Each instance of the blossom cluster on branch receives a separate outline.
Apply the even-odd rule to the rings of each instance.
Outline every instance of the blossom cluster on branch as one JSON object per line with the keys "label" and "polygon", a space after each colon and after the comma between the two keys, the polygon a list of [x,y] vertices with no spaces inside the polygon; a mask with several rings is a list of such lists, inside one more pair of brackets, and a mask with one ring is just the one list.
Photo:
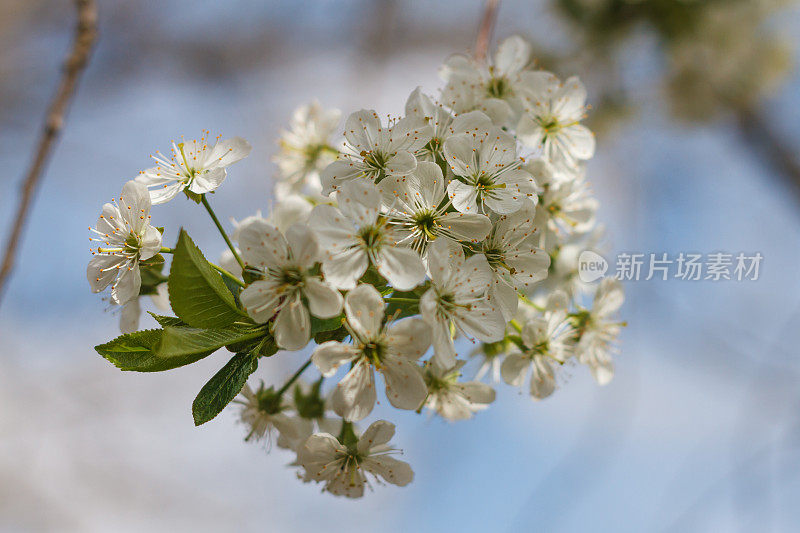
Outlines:
{"label": "blossom cluster on branch", "polygon": [[[96,243],[87,273],[93,292],[109,289],[112,304],[123,306],[121,336],[95,349],[122,370],[161,371],[191,364],[224,347],[235,355],[201,390],[191,407],[196,425],[208,422],[232,402],[239,404],[249,440],[272,442],[295,453],[303,481],[320,483],[330,493],[359,498],[371,479],[406,486],[414,476],[409,464],[392,457],[394,425],[382,419],[360,429],[381,396],[394,408],[435,414],[451,421],[468,419],[495,401],[494,381],[521,387],[537,400],[553,394],[567,365],[585,365],[601,385],[613,377],[612,358],[621,324],[615,316],[624,299],[620,284],[609,278],[595,285],[582,283],[577,274],[577,254],[601,238],[594,218],[598,207],[585,178],[585,162],[594,155],[594,135],[581,123],[586,111],[586,90],[576,77],[562,82],[556,76],[533,68],[530,44],[516,36],[502,42],[488,67],[460,54],[449,58],[440,70],[445,84],[437,99],[415,89],[406,102],[404,116],[383,118],[371,110],[355,111],[344,122],[343,141],[338,138],[340,114],[316,103],[296,109],[275,158],[279,171],[271,214],[242,218],[229,236],[207,199],[225,181],[229,167],[249,154],[251,147],[244,139],[201,138],[172,144],[171,155],[155,154],[155,165],[124,185],[121,195],[104,207],[93,233]],[[210,263],[182,228],[173,249],[163,246],[164,229],[151,225],[151,205],[168,203],[181,193],[206,209],[228,247],[218,264]],[[285,383],[251,387],[247,382],[262,358],[299,351],[311,354]],[[161,328],[138,331],[139,298],[147,295],[176,316],[151,314]],[[477,361],[472,379],[466,377],[467,355]],[[317,379],[300,378],[311,367],[317,370]],[[173,258],[165,274],[165,256]]]}

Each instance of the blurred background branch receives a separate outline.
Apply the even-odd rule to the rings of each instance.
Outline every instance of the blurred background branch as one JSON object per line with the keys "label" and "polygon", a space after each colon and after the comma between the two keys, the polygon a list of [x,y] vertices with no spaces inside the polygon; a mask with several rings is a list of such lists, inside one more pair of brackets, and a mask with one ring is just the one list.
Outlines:
{"label": "blurred background branch", "polygon": [[[417,84],[432,90],[442,58],[475,45],[476,21],[486,9],[486,1],[314,0],[182,4],[173,0],[140,3],[106,0],[102,10],[103,35],[55,162],[59,177],[42,190],[27,229],[32,244],[18,251],[18,269],[0,313],[0,525],[14,530],[227,529],[235,522],[244,531],[298,531],[297,515],[309,526],[367,532],[380,522],[388,530],[498,529],[497,516],[553,530],[648,531],[670,524],[709,531],[738,530],[755,514],[776,531],[792,531],[800,519],[797,444],[797,376],[782,367],[796,365],[798,317],[786,311],[800,302],[797,203],[775,184],[796,172],[798,74],[794,66],[800,17],[793,3],[770,0],[504,0],[497,16],[497,39],[519,33],[536,41],[538,63],[563,77],[577,73],[587,86],[599,146],[591,174],[615,239],[608,249],[648,252],[759,250],[765,257],[765,274],[757,283],[629,282],[628,328],[615,382],[600,391],[577,374],[566,393],[538,405],[505,389],[496,406],[465,427],[409,418],[400,437],[410,462],[442,475],[420,476],[414,489],[372,494],[355,513],[341,513],[341,501],[321,497],[313,487],[291,483],[281,464],[236,441],[234,415],[224,413],[216,424],[198,433],[177,397],[191,399],[218,361],[142,382],[109,370],[85,344],[113,336],[116,327],[85,286],[86,249],[80,245],[101,198],[118,192],[118,183],[147,165],[146,154],[177,136],[209,127],[249,138],[256,149],[216,199],[221,217],[266,208],[273,141],[295,106],[317,99],[348,114],[367,102],[381,113],[402,113],[402,103]],[[68,38],[71,3],[36,0],[0,0],[0,136],[0,156],[12,175],[23,175],[34,130],[30,120],[55,84],[56,55]],[[193,225],[191,205],[159,210],[164,223]],[[0,193],[2,224],[9,222],[17,199]],[[752,473],[776,467],[780,474],[765,486],[752,481]],[[219,238],[200,224],[195,235],[211,244]],[[758,370],[768,369],[755,394],[750,386]],[[738,504],[741,492],[756,493],[746,508]]]}
{"label": "blurred background branch", "polygon": [[485,62],[487,53],[493,32],[497,17],[497,13],[499,6],[499,0],[486,0],[482,16],[480,22],[475,45],[474,55],[476,60],[480,63]]}
{"label": "blurred background branch", "polygon": [[21,185],[19,202],[4,249],[2,264],[0,268],[0,305],[4,294],[6,286],[13,269],[26,222],[31,210],[31,205],[45,169],[64,125],[66,114],[70,103],[74,97],[79,79],[88,62],[97,35],[97,14],[94,0],[75,0],[77,19],[72,47],[63,67],[63,71],[58,87],[47,111],[43,128],[28,171]]}

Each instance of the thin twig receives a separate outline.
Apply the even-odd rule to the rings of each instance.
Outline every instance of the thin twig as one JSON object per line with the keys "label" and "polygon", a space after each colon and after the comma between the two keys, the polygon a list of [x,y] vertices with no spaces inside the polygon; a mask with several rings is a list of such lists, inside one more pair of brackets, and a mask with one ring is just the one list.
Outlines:
{"label": "thin twig", "polygon": [[485,61],[494,26],[496,21],[499,4],[499,0],[486,0],[482,17],[480,23],[476,40],[474,55],[476,60],[481,64]]}
{"label": "thin twig", "polygon": [[65,62],[59,85],[48,109],[45,121],[31,165],[22,184],[19,203],[10,234],[6,243],[0,275],[0,301],[13,268],[23,230],[31,208],[31,204],[43,173],[63,127],[67,110],[74,97],[79,78],[86,66],[96,38],[97,30],[97,14],[94,0],[76,0],[77,22],[73,44]]}

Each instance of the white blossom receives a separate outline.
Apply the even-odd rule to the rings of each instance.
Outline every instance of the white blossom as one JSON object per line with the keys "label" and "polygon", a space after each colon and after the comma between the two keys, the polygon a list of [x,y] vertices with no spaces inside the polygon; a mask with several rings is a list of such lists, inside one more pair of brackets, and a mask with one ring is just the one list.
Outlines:
{"label": "white blossom", "polygon": [[311,385],[300,378],[294,385],[292,397],[284,400],[291,412],[293,432],[281,432],[275,443],[280,447],[296,451],[315,431],[338,434],[342,427],[343,418],[327,416],[330,409],[330,400],[321,396],[320,392],[321,380]]}
{"label": "white blossom", "polygon": [[329,433],[313,434],[298,451],[297,461],[304,469],[309,479],[324,483],[324,489],[334,495],[358,498],[363,496],[364,488],[369,482],[367,474],[371,475],[377,480],[382,480],[400,486],[408,485],[413,480],[413,472],[407,463],[389,456],[397,451],[388,445],[395,431],[395,426],[387,421],[379,420],[370,425],[357,442],[346,445]]}
{"label": "white blossom", "polygon": [[427,122],[432,129],[432,135],[430,141],[416,152],[418,161],[428,161],[443,165],[444,161],[443,145],[450,136],[460,133],[472,133],[487,130],[492,127],[492,121],[486,114],[479,111],[472,111],[455,115],[416,88],[410,95],[405,106],[406,115],[410,117],[417,117]]}
{"label": "white blossom", "polygon": [[282,197],[275,203],[267,220],[273,225],[281,231],[284,232],[291,226],[295,224],[307,224],[311,212],[313,208],[312,203],[298,195],[294,194]]}
{"label": "white blossom", "polygon": [[343,183],[359,178],[364,178],[377,183],[387,176],[394,175],[400,176],[407,175],[415,169],[417,161],[414,154],[431,140],[432,128],[419,117],[406,117],[383,126],[377,114],[371,110],[361,110],[350,115],[346,121],[344,134],[346,142],[340,159],[327,166],[322,172],[321,177],[323,189],[322,193],[326,195],[340,188]]}
{"label": "white blossom", "polygon": [[337,109],[324,109],[319,102],[315,101],[310,104],[301,106],[295,109],[290,120],[289,129],[282,131],[278,143],[281,151],[272,158],[280,170],[280,179],[276,187],[276,196],[282,198],[293,193],[298,193],[306,189],[314,193],[320,193],[322,189],[319,174],[322,169],[337,159],[338,151],[334,146],[336,131],[341,119],[341,112]]}
{"label": "white blossom", "polygon": [[551,232],[563,235],[578,234],[590,231],[594,228],[598,206],[598,201],[593,197],[588,183],[581,176],[576,176],[575,179],[559,181],[554,181],[545,186],[541,196],[540,204],[537,210],[537,225]]}
{"label": "white blossom", "polygon": [[153,204],[165,203],[185,189],[196,194],[203,194],[216,190],[227,176],[227,167],[239,161],[248,155],[252,148],[248,142],[240,137],[224,140],[218,136],[214,144],[209,146],[210,132],[206,131],[199,140],[182,141],[178,143],[172,142],[171,156],[168,158],[159,152],[151,156],[157,165],[141,172],[135,179],[150,188],[150,196]]}
{"label": "white blossom", "polygon": [[259,274],[262,278],[248,285],[240,294],[242,304],[250,316],[259,323],[264,323],[275,317],[273,332],[277,343],[282,348],[295,350],[303,348],[310,339],[310,313],[320,318],[330,318],[340,314],[342,306],[342,295],[312,271],[319,259],[319,248],[312,231],[306,226],[300,225],[291,226],[284,237],[277,229],[262,219],[255,218],[240,226],[239,243],[246,266]]}
{"label": "white blossom", "polygon": [[507,321],[512,318],[518,307],[518,290],[525,292],[538,282],[546,278],[550,264],[550,256],[542,249],[534,245],[538,235],[534,220],[534,209],[532,205],[509,215],[504,215],[498,218],[489,237],[483,244],[483,252],[493,273],[493,278],[489,296],[497,303]]}
{"label": "white blossom", "polygon": [[525,350],[508,354],[501,367],[501,374],[505,382],[514,386],[522,386],[530,369],[530,382],[529,387],[530,395],[535,399],[542,399],[551,395],[556,387],[554,364],[563,364],[572,354],[572,343],[575,333],[567,319],[567,296],[559,291],[552,295],[548,302],[547,310],[543,315],[529,319],[523,327],[520,335]]}
{"label": "white blossom", "polygon": [[240,413],[240,420],[248,429],[245,441],[267,441],[273,429],[277,430],[284,442],[291,442],[299,439],[303,431],[303,425],[297,418],[290,416],[285,412],[289,407],[281,396],[277,395],[272,389],[264,389],[263,382],[257,391],[253,391],[249,385],[245,384],[239,396],[232,402],[242,406]]}
{"label": "white blossom", "polygon": [[431,333],[429,325],[419,318],[411,318],[388,324],[383,323],[385,307],[385,301],[373,286],[363,283],[347,294],[345,301],[345,311],[352,344],[333,341],[325,342],[314,351],[312,360],[324,377],[332,376],[341,364],[352,363],[351,369],[337,386],[332,397],[333,410],[347,421],[358,421],[367,416],[372,410],[376,400],[374,370],[381,372],[386,383],[386,394],[390,403],[397,408],[410,410],[417,409],[425,399],[427,388],[414,363],[427,351],[431,344]]}
{"label": "white blossom", "polygon": [[132,180],[124,185],[121,196],[112,203],[105,203],[95,228],[91,229],[95,236],[91,240],[101,243],[95,250],[87,268],[87,278],[93,292],[97,293],[111,285],[111,299],[114,304],[122,305],[138,297],[141,285],[140,262],[150,259],[161,250],[161,232],[150,224],[150,216],[151,200],[146,188]]}
{"label": "white blossom", "polygon": [[462,382],[458,381],[464,361],[457,361],[456,365],[449,369],[443,369],[436,365],[429,362],[424,366],[423,374],[428,390],[425,406],[446,419],[452,421],[469,419],[477,412],[485,409],[495,400],[495,390],[488,385],[476,381]]}
{"label": "white blossom", "polygon": [[324,252],[322,270],[327,280],[336,287],[344,290],[353,289],[371,263],[397,290],[409,290],[418,285],[425,278],[425,270],[418,253],[405,245],[399,244],[401,237],[381,214],[381,196],[377,188],[369,182],[361,180],[344,184],[338,194],[338,208],[328,205],[319,205],[314,208],[309,218],[309,226],[313,229]]}
{"label": "white blossom", "polygon": [[455,366],[456,356],[451,327],[469,337],[473,337],[485,342],[496,342],[503,338],[505,331],[505,321],[499,309],[491,304],[486,297],[491,281],[492,272],[483,254],[474,255],[465,260],[460,247],[450,245],[447,241],[438,239],[429,248],[428,261],[432,287],[420,299],[420,310],[423,318],[433,329],[434,362],[444,369]]}
{"label": "white blossom", "polygon": [[614,317],[624,302],[624,293],[621,283],[613,278],[604,278],[598,286],[594,299],[592,309],[578,312],[575,320],[579,338],[575,351],[579,362],[588,366],[597,382],[602,385],[609,383],[613,377],[614,371],[612,356],[616,351],[615,342],[624,323]]}
{"label": "white blossom", "polygon": [[585,117],[587,92],[582,83],[575,77],[570,78],[563,84],[551,73],[540,71],[523,73],[519,91],[522,97],[524,110],[517,127],[517,135],[522,142],[532,148],[540,148],[545,156],[553,163],[571,168],[577,166],[579,162],[589,159],[594,155],[595,141],[593,133],[579,122]]}
{"label": "white blossom", "polygon": [[513,117],[518,117],[521,106],[517,88],[521,80],[520,75],[529,68],[532,61],[530,44],[518,36],[512,36],[501,42],[492,62],[486,66],[479,63],[472,57],[462,54],[451,56],[440,70],[440,74],[447,84],[442,93],[442,101],[456,113],[461,113],[476,110],[484,111],[497,125],[504,125]]}
{"label": "white blossom", "polygon": [[532,175],[521,168],[522,161],[517,155],[515,139],[500,129],[494,127],[487,130],[454,135],[448,138],[444,145],[445,160],[456,177],[448,184],[447,189],[453,205],[459,212],[466,213],[486,212],[487,209],[499,214],[507,214],[515,212],[531,201],[535,202],[538,189]]}
{"label": "white blossom", "polygon": [[400,243],[408,245],[421,253],[425,251],[429,243],[440,237],[454,241],[479,242],[486,238],[492,226],[490,219],[482,214],[453,212],[449,210],[450,202],[446,195],[443,175],[438,165],[430,162],[419,162],[415,171],[408,176],[385,178],[378,186],[383,198],[383,202],[387,209],[387,216],[389,223],[396,227],[396,233]]}

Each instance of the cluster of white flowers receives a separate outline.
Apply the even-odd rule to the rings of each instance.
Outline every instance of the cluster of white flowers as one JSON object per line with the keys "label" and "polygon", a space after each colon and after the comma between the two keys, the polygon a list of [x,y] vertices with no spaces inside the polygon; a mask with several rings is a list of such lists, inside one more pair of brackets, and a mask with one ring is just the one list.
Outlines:
{"label": "cluster of white flowers", "polygon": [[[480,381],[490,368],[496,380],[528,388],[533,399],[547,398],[558,386],[563,365],[586,364],[601,385],[613,376],[612,356],[621,324],[614,316],[624,300],[620,284],[608,278],[595,285],[577,283],[575,250],[593,239],[597,206],[585,179],[584,164],[594,153],[594,135],[581,123],[586,109],[586,90],[575,77],[563,83],[552,74],[533,69],[530,45],[517,36],[502,41],[491,65],[481,65],[463,54],[450,58],[440,70],[446,84],[437,100],[416,88],[405,103],[405,116],[382,120],[374,110],[355,111],[344,122],[343,143],[337,139],[340,114],[314,103],[296,110],[275,158],[279,171],[272,214],[245,217],[228,236],[205,198],[225,180],[228,166],[246,156],[251,146],[241,139],[173,143],[172,157],[154,156],[157,165],[126,184],[116,204],[106,204],[95,231],[101,243],[87,273],[94,292],[111,285],[111,301],[124,306],[144,294],[159,294],[166,283],[175,317],[154,316],[165,329],[128,334],[96,349],[120,368],[153,371],[188,364],[224,346],[237,355],[200,392],[193,408],[196,424],[212,419],[238,392],[249,439],[268,440],[275,432],[277,446],[294,450],[302,478],[338,495],[361,497],[370,478],[403,486],[414,478],[410,465],[388,456],[395,425],[379,419],[361,433],[355,424],[370,416],[379,396],[375,372],[381,376],[388,404],[399,409],[430,412],[452,421],[470,418],[495,400],[494,386]],[[150,225],[149,207],[172,200],[180,192],[205,206],[229,246],[218,266],[207,262],[182,230],[176,249],[162,247],[162,231]],[[282,386],[251,388],[246,382],[261,358],[280,350],[301,351],[313,342],[310,359]],[[473,380],[467,380],[462,338],[480,344],[470,352],[479,358]],[[175,254],[168,278],[160,273],[164,254]],[[312,383],[298,378],[312,365],[321,377]],[[589,292],[594,292],[594,304],[583,306]]]}

